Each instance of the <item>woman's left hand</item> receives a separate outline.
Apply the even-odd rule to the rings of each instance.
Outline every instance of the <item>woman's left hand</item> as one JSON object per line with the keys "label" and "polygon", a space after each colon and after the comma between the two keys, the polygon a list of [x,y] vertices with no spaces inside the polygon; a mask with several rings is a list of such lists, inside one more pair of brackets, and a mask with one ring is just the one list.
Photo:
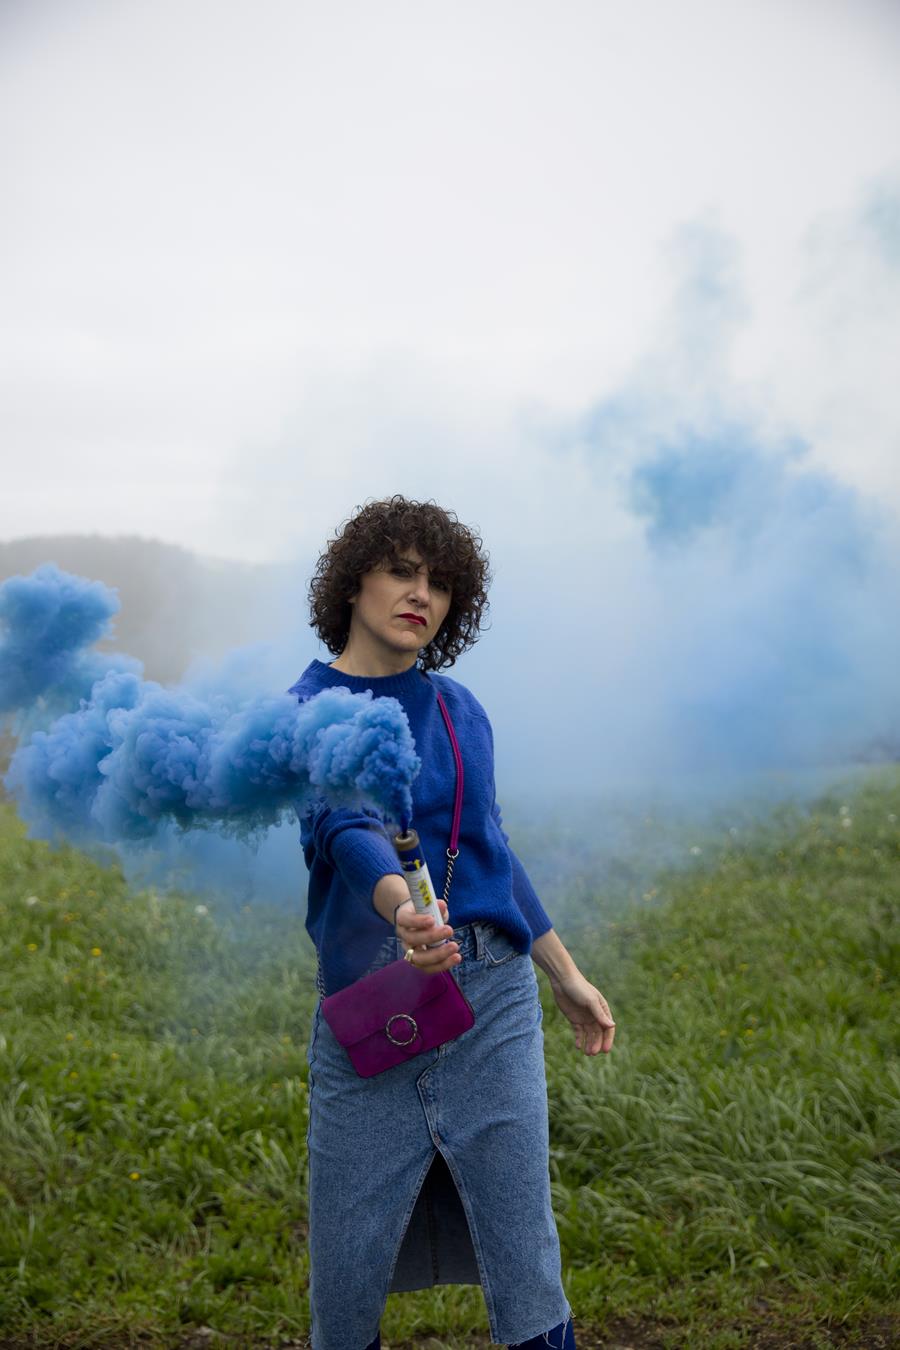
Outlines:
{"label": "woman's left hand", "polygon": [[551,980],[551,986],[556,1003],[575,1029],[576,1047],[590,1056],[599,1052],[607,1053],[611,1050],[615,1033],[615,1025],[605,998],[580,972],[576,971],[557,980]]}

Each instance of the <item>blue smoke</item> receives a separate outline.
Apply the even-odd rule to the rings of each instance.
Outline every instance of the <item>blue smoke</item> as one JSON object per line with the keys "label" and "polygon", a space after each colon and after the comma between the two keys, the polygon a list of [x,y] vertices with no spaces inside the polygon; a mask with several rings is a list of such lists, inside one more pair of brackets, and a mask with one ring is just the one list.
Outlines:
{"label": "blue smoke", "polygon": [[328,689],[300,706],[291,694],[236,699],[228,690],[199,697],[184,689],[167,689],[124,667],[119,658],[84,691],[88,677],[105,664],[101,654],[84,650],[88,643],[105,634],[117,603],[106,587],[44,566],[30,578],[14,578],[0,587],[0,609],[8,628],[0,650],[0,671],[12,673],[16,659],[29,658],[22,676],[5,675],[6,712],[28,712],[27,702],[48,696],[81,704],[35,732],[15,751],[5,780],[32,832],[54,839],[117,844],[154,841],[165,826],[185,830],[204,828],[258,842],[264,833],[320,797],[333,806],[361,804],[405,829],[411,818],[411,784],[420,766],[405,713],[397,700]]}
{"label": "blue smoke", "polygon": [[7,630],[0,648],[0,715],[34,710],[40,702],[48,713],[77,707],[79,700],[88,696],[95,681],[111,670],[141,671],[140,663],[127,657],[90,651],[94,643],[110,635],[112,618],[119,609],[118,599],[106,585],[66,574],[50,562],[38,568],[32,575],[11,577],[0,588],[0,625]]}
{"label": "blue smoke", "polygon": [[763,452],[750,430],[732,422],[710,432],[688,432],[667,442],[632,471],[628,504],[646,523],[647,539],[657,559],[669,599],[666,609],[667,696],[682,745],[694,748],[694,759],[752,768],[847,761],[897,734],[900,721],[896,676],[900,666],[900,637],[886,617],[900,609],[900,561],[889,518],[851,489],[803,463],[804,448],[794,441]]}
{"label": "blue smoke", "polygon": [[749,428],[733,421],[713,428],[685,431],[677,438],[665,440],[648,459],[635,467],[629,480],[628,504],[633,512],[647,521],[647,538],[660,556],[672,547],[688,548],[707,531],[717,528],[728,531],[732,547],[744,548],[773,522],[773,515],[799,518],[827,503],[845,511],[851,492],[840,493],[835,482],[807,473],[788,481],[786,470],[791,462],[801,459],[806,449],[800,442],[781,445],[777,457],[764,455]]}
{"label": "blue smoke", "polygon": [[[813,795],[846,767],[900,757],[900,551],[896,497],[862,492],[825,467],[836,446],[820,445],[827,408],[796,421],[772,405],[758,408],[752,385],[733,379],[731,350],[746,320],[738,249],[718,231],[693,226],[677,236],[677,286],[654,343],[596,405],[555,431],[551,476],[540,459],[529,483],[524,473],[506,507],[539,530],[540,550],[526,527],[504,545],[506,561],[492,593],[493,612],[504,615],[504,641],[491,637],[466,656],[466,677],[494,719],[499,786],[538,783],[546,798],[575,811],[578,796],[640,801],[656,791],[701,809],[747,796]],[[883,260],[874,314],[897,283],[900,195],[877,199],[861,234],[866,254]],[[878,420],[861,402],[853,432],[863,464]],[[840,358],[841,333],[825,335]],[[537,694],[550,715],[533,716]],[[510,667],[520,667],[528,676],[511,681]],[[847,355],[863,358],[855,338]]]}

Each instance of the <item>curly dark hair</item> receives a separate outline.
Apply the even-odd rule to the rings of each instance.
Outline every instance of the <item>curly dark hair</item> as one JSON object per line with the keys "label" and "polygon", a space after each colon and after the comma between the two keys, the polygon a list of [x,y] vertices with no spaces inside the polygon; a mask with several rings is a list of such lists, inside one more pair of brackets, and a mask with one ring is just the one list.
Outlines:
{"label": "curly dark hair", "polygon": [[483,618],[488,609],[487,588],[490,584],[489,557],[483,550],[481,537],[459,522],[455,514],[439,507],[434,501],[416,502],[397,494],[388,499],[367,502],[345,521],[320,555],[309,588],[311,625],[332,655],[339,655],[348,640],[352,610],[349,600],[358,593],[362,575],[376,567],[396,563],[404,549],[415,548],[428,566],[432,579],[451,588],[451,601],[447,616],[433,639],[420,651],[418,665],[425,671],[452,666],[458,657],[477,642]]}

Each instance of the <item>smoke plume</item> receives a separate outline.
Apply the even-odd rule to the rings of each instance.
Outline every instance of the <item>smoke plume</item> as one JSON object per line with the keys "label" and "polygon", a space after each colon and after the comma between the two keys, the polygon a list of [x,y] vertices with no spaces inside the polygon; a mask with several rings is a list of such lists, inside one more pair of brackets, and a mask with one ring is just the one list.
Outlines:
{"label": "smoke plume", "polygon": [[[405,828],[411,818],[411,784],[420,766],[405,713],[397,700],[328,689],[300,706],[292,695],[247,697],[227,687],[200,697],[188,688],[169,689],[141,678],[138,662],[91,651],[88,645],[107,633],[118,602],[106,586],[64,573],[50,563],[26,578],[14,577],[0,587],[0,613],[7,629],[0,648],[0,708],[29,727],[14,755],[5,781],[33,832],[52,839],[121,844],[161,842],[166,825],[184,831],[201,828],[255,840],[317,798],[335,806],[356,803]],[[67,705],[69,709],[35,730],[34,721]]]}

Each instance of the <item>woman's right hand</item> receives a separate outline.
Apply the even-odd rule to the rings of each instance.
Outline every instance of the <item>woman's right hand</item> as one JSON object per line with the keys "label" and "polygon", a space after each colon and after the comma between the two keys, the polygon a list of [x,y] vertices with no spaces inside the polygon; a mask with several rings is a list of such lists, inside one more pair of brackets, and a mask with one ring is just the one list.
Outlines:
{"label": "woman's right hand", "polygon": [[[435,973],[453,968],[461,962],[458,943],[442,939],[452,939],[453,929],[447,924],[448,908],[444,900],[437,900],[442,923],[436,926],[430,915],[417,913],[412,900],[408,899],[397,907],[395,918],[395,931],[405,950],[414,949],[414,954],[409,963],[428,973]],[[443,944],[432,949],[427,944],[437,942]]]}

